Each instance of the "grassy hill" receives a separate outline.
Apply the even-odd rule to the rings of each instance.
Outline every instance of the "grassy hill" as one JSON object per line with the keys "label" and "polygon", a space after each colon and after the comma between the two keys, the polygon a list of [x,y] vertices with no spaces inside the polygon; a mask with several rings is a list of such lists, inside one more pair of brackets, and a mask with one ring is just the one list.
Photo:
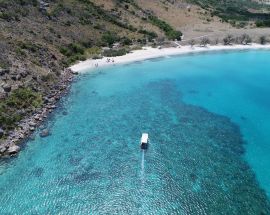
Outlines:
{"label": "grassy hill", "polygon": [[[29,102],[19,107],[24,110],[17,110],[16,105],[22,102],[17,100],[22,100],[29,95],[34,98],[36,97],[42,100],[55,86],[60,79],[63,69],[68,66],[79,60],[84,60],[89,57],[100,57],[101,51],[101,47],[107,46],[111,46],[116,42],[120,43],[122,49],[104,53],[106,55],[118,55],[125,54],[130,48],[131,44],[142,45],[160,36],[164,36],[170,39],[179,39],[182,33],[176,30],[167,23],[160,19],[154,14],[148,14],[133,1],[107,1],[106,6],[102,5],[98,5],[96,1],[82,0],[60,0],[52,1],[22,0],[0,0],[0,95],[1,99],[0,104],[0,128],[6,130],[14,127],[16,122],[36,108]],[[106,8],[111,2],[112,8]],[[136,24],[128,20],[137,20]],[[24,93],[28,95],[20,95]]]}
{"label": "grassy hill", "polygon": [[223,1],[217,0],[190,0],[190,2],[197,4],[203,8],[211,12],[212,15],[221,17],[223,21],[255,21],[259,27],[263,22],[266,26],[270,18],[270,6],[266,4],[262,4],[261,5],[259,1],[247,0],[221,0]]}

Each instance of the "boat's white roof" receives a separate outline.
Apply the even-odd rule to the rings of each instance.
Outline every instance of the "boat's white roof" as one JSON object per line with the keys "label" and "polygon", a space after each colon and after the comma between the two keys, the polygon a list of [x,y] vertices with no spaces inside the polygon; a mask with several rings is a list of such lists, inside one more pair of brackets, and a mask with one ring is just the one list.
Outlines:
{"label": "boat's white roof", "polygon": [[143,133],[141,138],[141,142],[146,143],[148,142],[148,134],[147,133]]}

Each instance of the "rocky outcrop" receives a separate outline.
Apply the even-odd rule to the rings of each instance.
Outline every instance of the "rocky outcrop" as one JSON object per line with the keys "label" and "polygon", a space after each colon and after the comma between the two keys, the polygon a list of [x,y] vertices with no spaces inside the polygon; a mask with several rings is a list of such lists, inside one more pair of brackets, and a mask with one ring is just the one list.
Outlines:
{"label": "rocky outcrop", "polygon": [[20,147],[12,142],[3,144],[0,144],[0,156],[10,156],[15,155],[20,151]]}
{"label": "rocky outcrop", "polygon": [[46,12],[49,6],[49,3],[48,3],[44,1],[40,0],[39,3],[40,3],[39,8],[40,11],[42,12]]}
{"label": "rocky outcrop", "polygon": [[9,69],[4,69],[0,68],[0,76],[2,76],[8,73],[9,73]]}
{"label": "rocky outcrop", "polygon": [[0,137],[1,139],[4,135],[4,131],[1,127],[0,129]]}
{"label": "rocky outcrop", "polygon": [[4,86],[3,84],[3,90],[8,93],[9,92],[11,91],[11,86],[9,84],[5,84]]}
{"label": "rocky outcrop", "polygon": [[3,92],[0,92],[0,100],[3,99],[5,99],[7,97],[7,93]]}
{"label": "rocky outcrop", "polygon": [[[12,131],[10,131],[6,134],[4,130],[0,128],[0,138],[6,135],[5,139],[0,142],[0,156],[10,156],[15,154],[19,152],[20,148],[17,144],[18,144],[24,139],[32,134],[37,128],[47,117],[49,113],[50,113],[57,107],[56,104],[63,94],[65,94],[69,88],[70,84],[72,81],[74,76],[70,69],[66,69],[61,80],[44,98],[45,102],[44,103],[44,107],[32,110],[31,116],[24,119],[19,122],[16,129]],[[47,129],[45,129],[40,132],[40,136],[43,137],[50,135],[50,131]]]}
{"label": "rocky outcrop", "polygon": [[7,150],[8,155],[12,155],[16,154],[20,151],[20,147],[14,144],[14,145],[9,146],[9,148]]}
{"label": "rocky outcrop", "polygon": [[7,149],[5,145],[0,145],[0,155],[2,155],[6,150]]}
{"label": "rocky outcrop", "polygon": [[46,137],[50,135],[50,133],[48,129],[45,129],[41,131],[40,136],[41,137]]}

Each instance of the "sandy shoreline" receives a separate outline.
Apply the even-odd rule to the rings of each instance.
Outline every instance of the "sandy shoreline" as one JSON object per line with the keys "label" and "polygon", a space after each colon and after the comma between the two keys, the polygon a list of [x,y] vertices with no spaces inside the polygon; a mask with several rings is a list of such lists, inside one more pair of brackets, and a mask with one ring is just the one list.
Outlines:
{"label": "sandy shoreline", "polygon": [[270,44],[265,45],[255,44],[250,45],[235,45],[229,46],[219,45],[203,47],[197,46],[192,47],[190,46],[183,46],[175,48],[165,48],[159,49],[157,48],[145,47],[141,50],[136,50],[126,55],[122,56],[115,57],[111,57],[114,61],[107,62],[107,58],[105,57],[101,59],[91,59],[77,63],[69,68],[73,71],[82,73],[85,72],[90,71],[97,68],[102,67],[114,65],[123,64],[150,59],[155,58],[192,53],[196,53],[213,51],[234,50],[240,50],[263,49],[270,49]]}

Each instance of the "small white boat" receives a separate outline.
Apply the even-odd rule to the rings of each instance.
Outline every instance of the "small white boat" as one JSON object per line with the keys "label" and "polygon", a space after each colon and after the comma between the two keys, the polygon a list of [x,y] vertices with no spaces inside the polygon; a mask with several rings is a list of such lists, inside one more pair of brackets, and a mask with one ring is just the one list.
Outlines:
{"label": "small white boat", "polygon": [[141,139],[141,149],[147,149],[148,147],[149,138],[147,133],[143,133]]}

